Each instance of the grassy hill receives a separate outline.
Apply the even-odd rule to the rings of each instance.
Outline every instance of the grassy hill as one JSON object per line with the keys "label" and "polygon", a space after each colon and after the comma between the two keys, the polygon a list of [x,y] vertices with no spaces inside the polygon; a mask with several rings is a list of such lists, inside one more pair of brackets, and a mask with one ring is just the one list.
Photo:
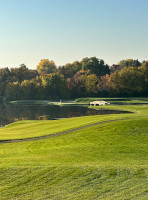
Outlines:
{"label": "grassy hill", "polygon": [[[106,105],[110,109],[119,109],[133,111],[133,114],[125,114],[98,116],[81,117],[77,118],[65,119],[54,121],[23,121],[12,124],[4,128],[0,129],[0,193],[0,199],[51,199],[55,200],[76,199],[87,199],[91,200],[96,199],[114,200],[137,199],[137,200],[148,199],[148,191],[147,187],[148,183],[148,105],[142,105],[138,106],[132,105],[122,106]],[[12,143],[2,143],[4,139],[30,138],[53,134],[63,131],[99,122],[104,121],[105,123],[86,128],[50,138]],[[125,120],[113,121],[118,119],[123,119]]]}

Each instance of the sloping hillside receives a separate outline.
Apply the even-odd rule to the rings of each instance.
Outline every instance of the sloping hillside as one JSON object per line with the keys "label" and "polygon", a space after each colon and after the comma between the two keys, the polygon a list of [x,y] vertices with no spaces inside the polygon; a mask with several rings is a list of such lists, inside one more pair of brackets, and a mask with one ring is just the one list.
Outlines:
{"label": "sloping hillside", "polygon": [[[147,187],[148,183],[148,129],[147,106],[132,107],[129,108],[138,111],[133,114],[103,116],[102,120],[99,116],[76,118],[62,120],[62,126],[60,127],[60,121],[56,121],[57,124],[54,126],[51,121],[40,122],[26,121],[19,123],[15,123],[0,130],[0,137],[1,141],[0,148],[0,199],[51,199],[55,200],[76,199],[107,199],[111,200],[132,199],[148,199],[148,191]],[[44,133],[50,132],[49,129],[53,126],[53,134],[70,128],[83,126],[87,124],[95,123],[101,121],[107,121],[105,123],[96,125],[49,138],[36,140],[10,143],[2,143],[2,139],[16,139],[22,129],[22,134],[20,138],[28,137],[29,133],[33,132],[31,136],[38,137],[40,132]],[[114,121],[107,122],[109,120],[116,120],[124,117],[124,120]],[[15,136],[15,130],[18,131]],[[41,125],[42,129],[38,129]]]}

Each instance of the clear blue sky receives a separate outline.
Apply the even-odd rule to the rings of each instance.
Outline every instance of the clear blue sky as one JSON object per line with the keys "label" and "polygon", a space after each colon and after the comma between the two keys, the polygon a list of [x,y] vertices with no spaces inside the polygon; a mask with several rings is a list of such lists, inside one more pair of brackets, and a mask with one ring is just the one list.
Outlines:
{"label": "clear blue sky", "polygon": [[148,0],[0,0],[0,67],[17,67],[24,62],[28,68],[35,68],[41,59],[47,58],[54,61],[59,66],[76,60],[80,60],[85,57],[95,56],[104,60],[106,63],[111,64],[116,63],[122,59],[130,58],[142,60],[148,60]]}

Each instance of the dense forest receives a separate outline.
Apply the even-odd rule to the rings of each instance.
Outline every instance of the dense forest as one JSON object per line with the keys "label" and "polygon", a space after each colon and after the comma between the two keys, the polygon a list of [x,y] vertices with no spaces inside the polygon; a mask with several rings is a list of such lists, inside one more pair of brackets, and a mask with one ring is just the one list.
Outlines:
{"label": "dense forest", "polygon": [[10,100],[17,100],[50,99],[48,100],[66,99],[80,97],[92,96],[97,97],[116,97],[139,96],[148,96],[148,61],[139,62],[138,60],[130,59],[125,60],[121,60],[117,65],[108,66],[103,60],[95,57],[85,57],[80,62],[76,61],[72,63],[67,63],[66,65],[57,67],[54,62],[47,59],[42,59],[38,65],[37,64],[36,70],[31,70],[27,68],[25,64],[21,64],[19,68],[0,68],[0,93],[1,99]]}

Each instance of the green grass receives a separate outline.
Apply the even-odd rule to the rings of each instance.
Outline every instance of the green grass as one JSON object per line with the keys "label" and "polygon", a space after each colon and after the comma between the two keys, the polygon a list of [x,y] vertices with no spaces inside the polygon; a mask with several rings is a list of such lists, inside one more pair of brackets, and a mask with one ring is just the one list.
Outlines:
{"label": "green grass", "polygon": [[147,200],[147,194],[148,192],[147,187],[148,181],[146,173],[143,169],[139,175],[139,170],[135,169],[101,169],[90,167],[64,167],[61,166],[57,167],[38,167],[30,168],[26,167],[22,168],[1,169],[1,174],[0,176],[1,180],[0,184],[1,192],[1,199],[24,199],[22,200],[31,199],[51,199],[56,200],[58,199],[63,200],[68,199],[72,200],[97,199],[108,199],[112,200],[133,199],[140,200],[144,199]]}
{"label": "green grass", "polygon": [[100,122],[111,120],[122,119],[126,118],[130,118],[134,115],[130,114],[125,114],[117,115],[113,114],[115,115],[104,115],[79,117],[74,118],[70,118],[58,120],[52,121],[54,120],[27,120],[16,122],[6,126],[6,127],[0,129],[0,140],[17,139],[29,138],[48,135],[54,134],[75,128],[81,127],[87,125],[95,123]]}
{"label": "green grass", "polygon": [[29,104],[33,105],[31,104],[37,104],[37,105],[41,104],[44,105],[51,104],[51,101],[45,100],[20,100],[18,101],[10,101],[11,104],[26,104],[31,105]]}
{"label": "green grass", "polygon": [[60,100],[58,101],[40,100],[19,100],[17,101],[10,101],[11,104],[24,105],[56,105],[60,106],[73,105],[73,106],[76,105],[88,105],[88,103],[82,102],[84,103],[73,101],[75,100],[64,100],[63,102],[63,99],[61,103]]}
{"label": "green grass", "polygon": [[21,104],[29,105],[33,105],[31,104],[38,105],[58,105],[62,106],[69,105],[87,105],[92,101],[100,100],[104,100],[110,103],[118,103],[129,104],[134,104],[143,103],[148,104],[148,98],[138,98],[140,97],[135,98],[131,97],[132,98],[101,98],[92,97],[88,98],[80,98],[73,100],[62,100],[62,102],[58,101],[44,100],[22,100],[14,101],[10,101],[11,104],[18,104],[23,105]]}
{"label": "green grass", "polygon": [[93,97],[95,98],[79,98],[74,101],[77,103],[86,103],[88,104],[92,101],[100,100],[104,100],[110,103],[121,103],[129,105],[134,104],[148,104],[148,98],[144,97],[146,98],[139,98],[141,97],[133,98],[134,97],[128,98],[99,98]]}
{"label": "green grass", "polygon": [[[4,156],[4,163],[1,159],[1,165],[11,166],[15,165],[19,166],[30,165],[35,166],[39,164],[43,165],[47,165],[51,163],[55,165],[59,165],[90,166],[100,167],[107,166],[112,166],[129,167],[133,165],[138,166],[142,161],[142,166],[146,166],[147,161],[146,156],[148,152],[148,143],[147,145],[148,137],[147,133],[148,127],[148,118],[143,118],[139,119],[137,118],[135,119],[130,119],[122,121],[116,121],[98,125],[63,135],[51,138],[35,141],[17,143],[9,144],[1,144],[0,151]],[[9,161],[13,158],[12,162]]]}
{"label": "green grass", "polygon": [[79,127],[96,122],[124,118],[124,120],[111,122],[98,125],[55,137],[40,140],[15,143],[0,144],[0,199],[21,199],[25,200],[32,199],[74,200],[88,200],[100,199],[111,200],[125,200],[129,199],[134,200],[148,200],[148,191],[147,187],[148,183],[148,105],[142,105],[138,106],[131,105],[121,106],[107,105],[107,109],[116,109],[133,111],[133,114],[125,114],[98,116],[81,117],[77,118],[65,119],[54,121],[23,121],[12,124],[4,128],[0,129],[0,140],[5,139],[11,139],[33,137],[55,133],[59,131],[67,130],[75,127]]}

